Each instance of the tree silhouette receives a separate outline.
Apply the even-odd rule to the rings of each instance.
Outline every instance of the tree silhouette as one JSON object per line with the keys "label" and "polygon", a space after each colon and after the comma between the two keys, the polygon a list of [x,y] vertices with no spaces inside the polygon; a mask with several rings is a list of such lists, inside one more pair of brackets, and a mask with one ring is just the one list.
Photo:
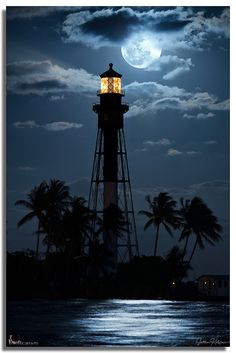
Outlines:
{"label": "tree silhouette", "polygon": [[178,281],[187,276],[188,272],[191,268],[190,264],[187,263],[182,261],[183,257],[183,250],[182,250],[177,246],[173,246],[169,251],[165,257],[164,260],[165,271],[165,275],[169,280],[169,282],[175,281],[174,282]]}
{"label": "tree silhouette", "polygon": [[70,251],[74,256],[78,256],[82,255],[82,245],[85,239],[85,238],[90,239],[90,235],[92,230],[91,223],[94,219],[94,215],[92,211],[86,206],[86,200],[82,197],[72,197],[70,205],[65,212],[62,221],[62,226],[66,243],[70,242]]}
{"label": "tree silhouette", "polygon": [[186,226],[188,215],[188,211],[190,204],[190,200],[184,200],[183,197],[181,197],[180,202],[181,205],[180,214],[182,218],[181,226],[182,228],[181,237],[180,235],[179,241],[185,239],[185,243],[184,248],[182,254],[182,261],[183,261],[186,254],[188,243],[191,232],[191,228],[189,228]]}
{"label": "tree silhouette", "polygon": [[34,218],[38,218],[38,227],[36,232],[37,236],[36,255],[36,259],[38,259],[39,243],[40,234],[46,234],[44,238],[44,242],[47,246],[47,254],[52,245],[55,245],[56,249],[58,248],[61,223],[61,220],[63,215],[70,203],[71,199],[68,186],[65,185],[65,182],[59,180],[51,179],[49,185],[44,181],[40,184],[32,189],[30,193],[27,196],[27,200],[19,200],[14,204],[23,206],[30,210],[18,223],[18,227],[20,227],[27,222]]}
{"label": "tree silhouette", "polygon": [[45,216],[47,205],[47,185],[44,181],[32,189],[30,193],[27,196],[27,200],[20,200],[16,201],[15,205],[18,205],[26,207],[26,208],[31,211],[25,215],[17,224],[18,227],[20,227],[34,218],[37,218],[38,222],[38,227],[36,232],[37,236],[36,249],[35,256],[37,261],[38,257],[39,247],[39,237],[45,223]]}
{"label": "tree silhouette", "polygon": [[70,205],[71,199],[69,192],[69,187],[65,185],[64,181],[57,180],[52,178],[47,186],[47,191],[46,195],[47,199],[46,216],[45,227],[46,235],[43,242],[47,245],[47,254],[49,254],[50,249],[53,245],[57,243],[56,237],[60,234],[59,225],[61,220],[69,205]]}
{"label": "tree silhouette", "polygon": [[98,217],[97,223],[99,227],[96,235],[97,235],[103,232],[107,232],[112,231],[112,233],[116,235],[117,238],[122,237],[123,234],[127,232],[128,228],[127,229],[128,223],[125,218],[124,213],[118,206],[114,204],[111,204],[104,210],[103,215],[103,219],[99,218]]}
{"label": "tree silhouette", "polygon": [[161,223],[168,233],[168,234],[172,236],[172,232],[171,228],[175,229],[179,227],[180,223],[180,218],[178,210],[176,208],[176,202],[172,198],[167,192],[161,192],[158,196],[154,197],[151,201],[150,195],[146,197],[150,211],[143,210],[139,211],[139,214],[144,215],[148,218],[148,220],[144,227],[144,230],[148,229],[152,224],[156,229],[156,236],[155,241],[154,256],[156,256],[157,250],[157,246],[159,234],[159,230]]}
{"label": "tree silhouette", "polygon": [[197,244],[202,250],[204,247],[204,240],[212,245],[213,245],[221,239],[222,228],[218,221],[217,217],[213,213],[211,209],[206,205],[202,199],[198,197],[194,197],[191,201],[189,200],[185,201],[181,198],[181,203],[182,207],[180,211],[182,216],[183,221],[182,225],[183,229],[179,240],[185,239],[185,246],[183,252],[185,256],[186,250],[191,233],[197,236],[190,256],[188,262],[189,265],[196,250]]}
{"label": "tree silhouette", "polygon": [[103,242],[102,244],[98,238],[94,238],[89,240],[89,244],[88,263],[87,273],[90,279],[91,278],[96,278],[100,277],[101,273],[103,276],[105,273],[105,269],[106,265],[110,264],[109,259],[110,254],[106,249]]}
{"label": "tree silhouette", "polygon": [[[107,265],[115,267],[117,262],[116,255],[118,255],[114,251],[117,245],[117,240],[127,233],[129,224],[125,217],[124,213],[118,206],[114,204],[110,204],[103,212],[103,218],[98,218],[97,221],[98,229],[95,234],[93,240],[98,239],[99,235],[103,234],[104,257],[106,257]],[[111,264],[113,260],[113,265]]]}

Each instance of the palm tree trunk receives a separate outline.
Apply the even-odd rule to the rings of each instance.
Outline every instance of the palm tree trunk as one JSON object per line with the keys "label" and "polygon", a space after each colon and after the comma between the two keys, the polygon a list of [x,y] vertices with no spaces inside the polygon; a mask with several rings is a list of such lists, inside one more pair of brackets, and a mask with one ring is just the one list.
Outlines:
{"label": "palm tree trunk", "polygon": [[37,237],[36,252],[35,256],[36,262],[38,260],[39,246],[40,231],[40,220],[38,223]]}
{"label": "palm tree trunk", "polygon": [[160,224],[157,225],[156,237],[155,242],[154,257],[156,256],[157,246],[158,239],[159,233],[159,228]]}
{"label": "palm tree trunk", "polygon": [[182,263],[186,254],[186,251],[189,239],[189,235],[186,239],[185,245],[183,250]]}
{"label": "palm tree trunk", "polygon": [[66,283],[70,283],[70,274],[72,261],[73,253],[73,241],[71,240],[70,248],[69,251],[67,260],[66,273],[65,272],[66,279]]}
{"label": "palm tree trunk", "polygon": [[52,235],[51,230],[51,226],[49,226],[48,233],[48,240],[47,244],[46,257],[47,259],[49,257],[50,249],[50,244],[52,236],[51,233]]}
{"label": "palm tree trunk", "polygon": [[190,257],[188,261],[188,263],[189,265],[191,261],[195,251],[198,243],[198,239],[196,239],[192,252]]}
{"label": "palm tree trunk", "polygon": [[49,256],[50,249],[50,245],[48,241],[47,248],[47,256]]}

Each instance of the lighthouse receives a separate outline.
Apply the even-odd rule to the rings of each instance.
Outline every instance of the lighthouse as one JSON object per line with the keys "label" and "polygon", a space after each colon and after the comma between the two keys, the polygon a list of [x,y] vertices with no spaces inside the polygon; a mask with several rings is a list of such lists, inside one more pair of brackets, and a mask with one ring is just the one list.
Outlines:
{"label": "lighthouse", "polygon": [[[109,63],[109,69],[100,75],[101,81],[101,86],[96,95],[100,98],[100,102],[93,105],[93,111],[97,114],[98,120],[98,126],[90,189],[89,202],[89,207],[106,224],[108,220],[104,217],[111,217],[112,213],[107,211],[112,209],[118,211],[122,216],[124,226],[122,236],[117,236],[117,232],[112,227],[108,231],[104,231],[102,240],[106,252],[108,256],[111,267],[115,268],[118,262],[129,261],[135,256],[139,255],[137,235],[135,220],[130,178],[124,131],[124,114],[129,110],[129,106],[121,101],[124,94],[122,90],[121,79],[122,75],[115,71],[112,63]],[[96,234],[95,223],[93,234]]]}

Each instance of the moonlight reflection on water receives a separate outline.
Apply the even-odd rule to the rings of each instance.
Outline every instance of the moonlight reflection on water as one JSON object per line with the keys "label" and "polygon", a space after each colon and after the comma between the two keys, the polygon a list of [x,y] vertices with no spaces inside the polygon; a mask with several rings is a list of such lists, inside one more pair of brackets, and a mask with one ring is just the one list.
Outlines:
{"label": "moonlight reflection on water", "polygon": [[213,340],[227,343],[229,338],[229,306],[223,303],[168,301],[144,300],[127,300],[112,299],[108,300],[82,300],[10,302],[8,308],[8,334],[17,334],[26,340],[37,341],[40,346],[118,346],[195,346],[200,342]]}

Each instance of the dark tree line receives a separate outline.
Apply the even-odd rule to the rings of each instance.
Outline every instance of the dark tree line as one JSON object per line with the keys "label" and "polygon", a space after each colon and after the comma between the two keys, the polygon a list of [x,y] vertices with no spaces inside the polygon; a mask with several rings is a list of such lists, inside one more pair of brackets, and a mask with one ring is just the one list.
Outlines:
{"label": "dark tree line", "polygon": [[148,211],[143,210],[138,213],[146,216],[148,220],[144,227],[144,230],[148,229],[151,225],[155,227],[156,233],[154,252],[154,256],[156,256],[158,239],[159,235],[160,227],[163,226],[169,235],[173,237],[173,229],[179,229],[181,232],[179,241],[186,241],[183,249],[182,260],[183,261],[187,254],[187,248],[189,240],[191,236],[195,236],[195,243],[187,263],[190,264],[196,249],[198,245],[202,250],[204,247],[204,243],[207,242],[213,245],[221,239],[222,228],[212,211],[201,198],[195,197],[191,200],[184,200],[182,197],[180,201],[181,205],[181,209],[177,209],[176,204],[177,204],[167,192],[162,192],[157,196],[152,199],[148,195],[146,199],[149,209]]}
{"label": "dark tree line", "polygon": [[[44,181],[30,191],[26,199],[17,201],[16,204],[27,208],[28,212],[18,223],[18,228],[33,219],[37,220],[36,239],[36,245],[34,255],[35,266],[41,264],[40,276],[44,276],[44,280],[48,283],[59,281],[64,286],[77,286],[85,296],[89,293],[98,291],[112,295],[111,288],[116,289],[115,295],[132,295],[132,290],[137,294],[145,296],[148,291],[154,295],[155,290],[165,294],[167,289],[174,286],[186,277],[191,266],[190,264],[197,247],[204,249],[205,241],[213,245],[220,240],[222,229],[213,213],[203,200],[198,197],[188,200],[181,198],[179,209],[176,201],[165,191],[152,198],[148,195],[146,198],[148,209],[138,212],[148,219],[144,226],[144,231],[153,225],[155,232],[155,241],[153,249],[153,257],[143,256],[134,258],[130,264],[120,264],[115,281],[110,284],[105,269],[109,261],[109,255],[106,251],[102,239],[103,234],[109,236],[110,232],[121,238],[127,230],[127,225],[122,211],[115,205],[111,205],[105,210],[103,219],[96,216],[88,207],[86,200],[81,197],[71,197],[69,187],[63,181],[51,179],[48,183]],[[178,239],[179,245],[174,246],[163,258],[158,253],[158,241],[163,229],[171,236],[178,231],[179,235]],[[39,248],[42,241],[45,247],[45,260],[39,259]],[[32,263],[32,252],[24,261],[19,257],[11,260],[16,264],[18,260],[28,263]],[[194,247],[189,250],[189,239],[195,237]],[[87,244],[87,250],[85,253],[83,244]],[[96,232],[94,232],[94,224],[96,224]]]}
{"label": "dark tree line", "polygon": [[[46,247],[46,257],[52,252],[61,253],[66,253],[70,257],[83,256],[83,244],[87,242],[91,251],[94,253],[96,251],[101,252],[102,244],[100,244],[99,235],[104,232],[113,231],[118,238],[126,231],[124,218],[123,214],[116,205],[110,205],[104,212],[104,220],[98,217],[88,208],[86,200],[82,197],[72,197],[69,192],[69,188],[63,181],[51,179],[49,183],[43,182],[34,188],[27,196],[27,200],[17,200],[16,205],[24,206],[29,212],[17,223],[18,227],[22,226],[33,219],[36,219],[38,225],[35,233],[37,237],[35,255],[36,260],[38,259],[40,238]],[[97,233],[93,234],[93,223],[97,223],[96,232]]]}

